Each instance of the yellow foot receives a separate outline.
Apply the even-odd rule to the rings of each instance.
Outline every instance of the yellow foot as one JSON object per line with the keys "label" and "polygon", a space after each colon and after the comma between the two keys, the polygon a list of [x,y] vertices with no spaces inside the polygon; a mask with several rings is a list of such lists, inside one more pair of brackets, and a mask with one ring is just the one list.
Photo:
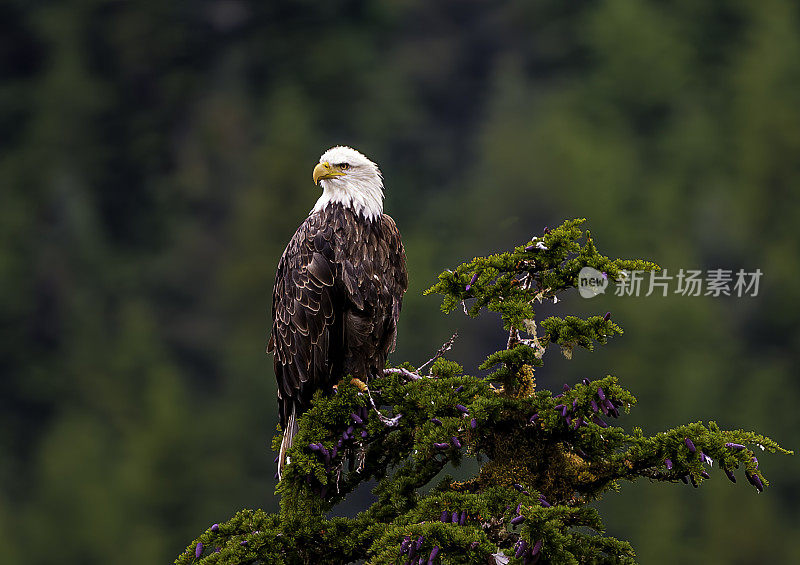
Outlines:
{"label": "yellow foot", "polygon": [[357,387],[361,392],[368,392],[368,388],[366,384],[362,381],[359,379],[355,377],[351,379],[350,383]]}

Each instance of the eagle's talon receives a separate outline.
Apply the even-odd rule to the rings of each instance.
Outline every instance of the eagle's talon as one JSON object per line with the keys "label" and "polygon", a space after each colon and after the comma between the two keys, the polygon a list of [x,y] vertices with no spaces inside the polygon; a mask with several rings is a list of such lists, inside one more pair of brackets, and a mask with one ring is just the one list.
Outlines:
{"label": "eagle's talon", "polygon": [[368,388],[364,381],[361,380],[355,377],[351,378],[350,383],[352,384],[362,392],[368,392]]}

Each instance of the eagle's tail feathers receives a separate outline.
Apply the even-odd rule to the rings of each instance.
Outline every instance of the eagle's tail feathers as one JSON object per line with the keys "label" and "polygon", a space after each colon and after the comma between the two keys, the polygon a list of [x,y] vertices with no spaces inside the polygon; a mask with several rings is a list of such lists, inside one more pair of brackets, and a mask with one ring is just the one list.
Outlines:
{"label": "eagle's tail feathers", "polygon": [[284,466],[291,463],[290,458],[287,457],[287,453],[293,443],[293,439],[298,429],[296,421],[296,416],[295,407],[291,406],[290,412],[284,432],[279,454],[278,467],[278,480],[282,479]]}

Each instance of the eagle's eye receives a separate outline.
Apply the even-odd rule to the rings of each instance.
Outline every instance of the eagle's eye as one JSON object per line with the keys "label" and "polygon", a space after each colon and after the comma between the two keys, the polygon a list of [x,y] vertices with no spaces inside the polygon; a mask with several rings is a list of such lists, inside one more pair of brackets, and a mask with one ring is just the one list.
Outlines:
{"label": "eagle's eye", "polygon": [[347,163],[342,163],[337,166],[343,171],[346,170],[351,166]]}

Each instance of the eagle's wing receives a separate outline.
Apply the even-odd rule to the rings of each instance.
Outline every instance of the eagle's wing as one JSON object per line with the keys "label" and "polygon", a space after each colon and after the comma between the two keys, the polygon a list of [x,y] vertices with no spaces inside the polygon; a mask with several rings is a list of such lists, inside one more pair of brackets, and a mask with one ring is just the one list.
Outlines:
{"label": "eagle's wing", "polygon": [[331,360],[328,356],[332,338],[331,329],[335,322],[336,313],[333,306],[335,300],[334,273],[333,228],[322,223],[319,215],[312,215],[297,230],[279,261],[273,295],[272,317],[273,321],[272,333],[267,350],[274,353],[274,364],[278,388],[280,420],[284,428],[293,411],[292,403],[307,406],[315,390],[330,388]]}
{"label": "eagle's wing", "polygon": [[386,243],[387,250],[385,256],[382,249],[380,254],[382,258],[380,267],[382,271],[380,277],[386,290],[392,301],[391,316],[389,323],[386,345],[386,353],[394,351],[396,342],[397,326],[401,308],[403,295],[408,287],[408,278],[405,253],[400,234],[393,219],[389,216],[384,214],[381,219],[382,230],[384,235],[383,239]]}

